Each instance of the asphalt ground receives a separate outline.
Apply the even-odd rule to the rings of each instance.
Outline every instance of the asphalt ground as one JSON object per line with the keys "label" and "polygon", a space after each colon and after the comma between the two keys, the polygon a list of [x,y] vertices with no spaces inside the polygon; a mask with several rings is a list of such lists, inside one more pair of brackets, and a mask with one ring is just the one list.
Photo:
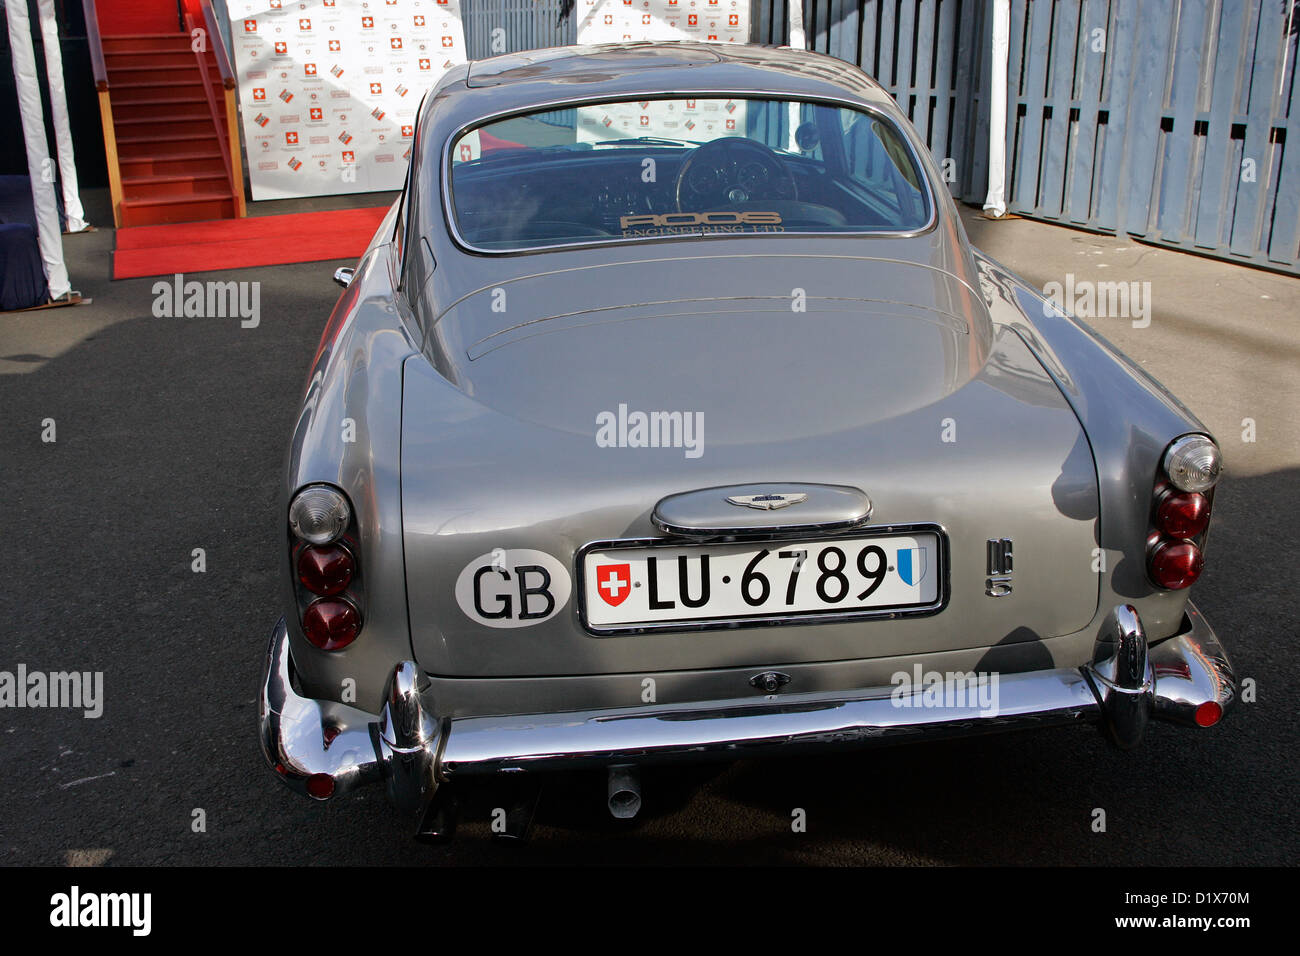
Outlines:
{"label": "asphalt ground", "polygon": [[[1097,319],[1097,328],[1175,391],[1221,438],[1228,469],[1217,496],[1208,568],[1193,595],[1258,696],[1208,733],[1154,724],[1137,752],[1115,752],[1091,728],[1065,728],[847,754],[649,771],[643,778],[645,810],[630,826],[609,819],[599,775],[547,779],[532,838],[526,845],[492,840],[489,823],[498,792],[468,791],[458,840],[446,847],[421,845],[377,789],[318,806],[288,792],[266,771],[255,734],[256,695],[266,639],[276,616],[280,554],[276,488],[309,361],[339,289],[328,280],[337,262],[258,268],[198,277],[261,282],[261,323],[245,330],[236,319],[159,319],[151,315],[153,278],[110,282],[111,227],[64,240],[74,287],[95,299],[91,306],[0,317],[0,671],[103,671],[105,704],[98,720],[65,710],[0,709],[0,861],[10,864],[458,864],[491,863],[1053,864],[1224,865],[1297,863],[1297,733],[1296,500],[1299,493],[1300,281],[1277,274],[1025,220],[988,223],[967,212],[974,241],[1038,286],[1075,279],[1151,282],[1152,322],[1142,329],[1127,318]],[[86,197],[93,222],[110,222],[102,193]],[[194,548],[206,549],[206,573],[190,570]],[[56,442],[41,441],[46,419],[54,419]],[[1092,827],[1098,807],[1107,814],[1104,833]],[[1254,420],[1254,441],[1244,441],[1244,418]],[[796,810],[804,811],[806,831],[791,827]]]}

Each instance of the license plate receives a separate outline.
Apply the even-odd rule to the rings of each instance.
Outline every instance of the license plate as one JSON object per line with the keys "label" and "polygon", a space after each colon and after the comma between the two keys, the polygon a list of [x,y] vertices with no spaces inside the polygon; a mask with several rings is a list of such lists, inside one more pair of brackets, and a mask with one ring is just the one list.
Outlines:
{"label": "license plate", "polygon": [[943,574],[941,540],[937,532],[924,531],[905,534],[709,545],[597,545],[587,550],[582,559],[584,624],[595,633],[689,627],[794,622],[804,619],[881,616],[895,611],[921,613],[936,610],[941,603]]}

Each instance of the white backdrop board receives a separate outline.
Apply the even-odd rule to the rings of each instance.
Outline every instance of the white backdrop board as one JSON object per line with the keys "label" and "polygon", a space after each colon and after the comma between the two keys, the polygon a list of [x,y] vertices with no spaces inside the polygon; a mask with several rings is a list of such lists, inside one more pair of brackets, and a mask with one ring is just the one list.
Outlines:
{"label": "white backdrop board", "polygon": [[577,42],[581,44],[646,40],[687,40],[728,43],[748,43],[750,34],[750,0],[576,0]]}
{"label": "white backdrop board", "polygon": [[[576,0],[577,40],[579,44],[652,40],[687,40],[724,43],[747,43],[750,35],[750,0]],[[745,103],[715,100],[687,101],[612,104],[578,109],[578,140],[595,142],[616,137],[659,136],[689,140],[702,134],[704,140],[745,133]]]}
{"label": "white backdrop board", "polygon": [[467,58],[459,0],[227,0],[242,122],[253,200],[401,189],[407,167],[416,113],[421,97],[447,69]]}

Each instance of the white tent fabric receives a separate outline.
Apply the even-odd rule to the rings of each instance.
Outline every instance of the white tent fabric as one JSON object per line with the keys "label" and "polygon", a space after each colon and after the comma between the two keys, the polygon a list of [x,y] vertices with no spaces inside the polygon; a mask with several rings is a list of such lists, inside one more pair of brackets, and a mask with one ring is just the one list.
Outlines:
{"label": "white tent fabric", "polygon": [[50,298],[58,298],[69,292],[71,288],[63,256],[61,231],[51,173],[52,168],[46,142],[43,112],[26,0],[5,0],[9,37],[37,224],[38,242],[44,266]]}
{"label": "white tent fabric", "polygon": [[1007,77],[1009,56],[1010,0],[994,0],[992,30],[992,49],[990,87],[989,158],[988,188],[983,209],[1000,217],[1007,214],[1005,195],[1007,92]]}
{"label": "white tent fabric", "polygon": [[60,46],[54,0],[37,0],[46,64],[47,77],[64,210],[66,232],[79,232],[87,227],[79,194],[78,182],[66,98]]}

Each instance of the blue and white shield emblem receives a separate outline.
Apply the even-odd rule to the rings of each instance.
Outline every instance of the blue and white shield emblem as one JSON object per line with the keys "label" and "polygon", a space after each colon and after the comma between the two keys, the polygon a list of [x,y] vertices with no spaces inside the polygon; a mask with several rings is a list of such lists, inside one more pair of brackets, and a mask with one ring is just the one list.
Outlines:
{"label": "blue and white shield emblem", "polygon": [[899,549],[897,553],[897,570],[904,583],[910,586],[918,585],[923,579],[927,571],[927,551],[923,548],[913,548],[911,549]]}

